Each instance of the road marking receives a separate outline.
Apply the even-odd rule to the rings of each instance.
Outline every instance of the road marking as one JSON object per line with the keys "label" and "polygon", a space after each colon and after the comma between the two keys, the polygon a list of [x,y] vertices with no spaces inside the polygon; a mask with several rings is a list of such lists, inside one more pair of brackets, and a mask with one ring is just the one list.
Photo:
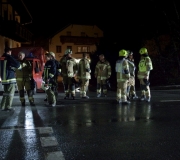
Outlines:
{"label": "road marking", "polygon": [[39,128],[39,133],[42,134],[49,134],[53,133],[52,127],[41,127],[43,128]]}
{"label": "road marking", "polygon": [[55,152],[47,153],[47,155],[46,160],[65,160],[63,153],[60,151]]}
{"label": "road marking", "polygon": [[162,100],[159,102],[171,102],[180,101],[180,100]]}
{"label": "road marking", "polygon": [[42,147],[47,147],[54,146],[58,146],[58,143],[55,137],[40,137],[40,139]]}

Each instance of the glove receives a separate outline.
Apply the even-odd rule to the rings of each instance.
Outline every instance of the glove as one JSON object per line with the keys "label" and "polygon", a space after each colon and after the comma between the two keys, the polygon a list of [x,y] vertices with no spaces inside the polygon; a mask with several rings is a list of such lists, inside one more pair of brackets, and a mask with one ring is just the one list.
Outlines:
{"label": "glove", "polygon": [[17,69],[15,67],[11,67],[11,69],[15,71]]}
{"label": "glove", "polygon": [[54,76],[54,75],[50,73],[49,76],[51,78],[55,77]]}
{"label": "glove", "polygon": [[22,67],[26,67],[28,65],[26,63],[22,63]]}

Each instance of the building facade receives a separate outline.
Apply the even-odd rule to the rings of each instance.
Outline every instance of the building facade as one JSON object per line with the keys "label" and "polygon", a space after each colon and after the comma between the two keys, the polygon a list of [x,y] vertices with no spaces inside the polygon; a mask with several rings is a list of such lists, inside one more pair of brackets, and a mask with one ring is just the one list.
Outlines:
{"label": "building facade", "polygon": [[15,0],[17,1],[11,0],[0,0],[0,57],[4,52],[5,47],[15,48],[17,47],[21,47],[21,44],[24,43],[32,43],[32,39],[33,35],[25,26],[26,24],[31,22],[32,20],[32,18],[30,14],[22,0]]}
{"label": "building facade", "polygon": [[103,31],[95,25],[84,25],[74,24],[70,24],[65,27],[57,33],[49,38],[49,51],[51,51],[55,53],[56,55],[56,59],[58,60],[62,58],[66,49],[71,49],[73,54],[73,57],[77,59],[77,60],[81,58],[82,58],[82,53],[85,52],[90,54],[96,51],[96,46],[99,42],[100,40],[103,36]]}

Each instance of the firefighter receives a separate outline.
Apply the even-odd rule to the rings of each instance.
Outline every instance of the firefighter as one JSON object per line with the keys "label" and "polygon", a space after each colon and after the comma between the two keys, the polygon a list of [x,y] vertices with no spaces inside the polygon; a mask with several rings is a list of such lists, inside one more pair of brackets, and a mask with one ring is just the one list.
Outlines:
{"label": "firefighter", "polygon": [[74,101],[75,97],[75,83],[76,83],[75,79],[76,75],[77,77],[78,65],[75,58],[72,57],[72,53],[71,49],[67,49],[65,52],[64,56],[60,59],[61,70],[61,74],[63,79],[63,83],[65,92],[65,96],[64,99],[68,99],[70,95],[71,95],[71,96]]}
{"label": "firefighter", "polygon": [[97,77],[97,97],[100,97],[101,96],[101,92],[103,92],[105,98],[106,96],[107,98],[107,82],[106,84],[107,79],[109,79],[111,75],[111,67],[110,63],[106,60],[104,55],[102,54],[99,55],[99,60],[96,65],[95,68],[95,72],[94,74],[96,79]]}
{"label": "firefighter", "polygon": [[51,105],[53,107],[57,106],[56,105],[56,97],[54,91],[54,87],[56,87],[55,76],[57,71],[56,70],[56,65],[54,60],[53,59],[51,54],[49,53],[47,53],[45,54],[46,58],[46,62],[44,67],[44,71],[42,77],[43,75],[43,80],[45,83],[45,87],[46,85],[48,89],[46,90],[45,91],[47,95],[47,100],[50,106]]}
{"label": "firefighter", "polygon": [[134,62],[133,53],[132,51],[128,51],[128,55],[127,58],[129,66],[130,76],[127,89],[127,98],[130,99],[138,99],[138,96],[136,95],[135,84],[135,73],[136,67]]}
{"label": "firefighter", "polygon": [[1,102],[1,110],[4,111],[11,111],[12,109],[12,103],[14,96],[16,80],[15,75],[15,69],[21,69],[23,67],[18,61],[14,59],[11,55],[12,50],[9,48],[5,48],[5,53],[1,56],[6,58],[2,61],[0,61],[0,73],[2,81],[2,84],[4,88],[4,91],[3,96]]}
{"label": "firefighter", "polygon": [[80,87],[80,97],[85,99],[89,99],[89,98],[86,94],[86,93],[88,89],[89,83],[89,79],[91,79],[91,74],[90,76],[91,71],[90,66],[90,62],[88,58],[87,57],[87,53],[83,53],[83,57],[79,62],[78,72],[78,76],[77,76],[79,81]]}
{"label": "firefighter", "polygon": [[18,58],[21,65],[24,64],[24,67],[20,70],[16,70],[16,78],[19,94],[20,99],[22,107],[23,106],[25,106],[25,98],[24,91],[25,93],[24,89],[26,90],[28,97],[29,102],[31,106],[35,106],[34,101],[33,95],[33,91],[31,85],[31,81],[33,80],[32,73],[32,66],[29,60],[28,62],[25,57],[25,53],[23,52],[19,52],[18,54]]}
{"label": "firefighter", "polygon": [[126,58],[128,54],[129,53],[125,50],[123,49],[119,51],[119,58],[116,62],[115,68],[117,81],[117,95],[116,99],[118,103],[128,104],[130,103],[127,99],[127,86],[130,76],[128,60]]}
{"label": "firefighter", "polygon": [[[51,54],[52,58],[54,61],[56,65],[56,70],[57,68],[56,72],[57,70],[55,77],[54,76],[54,81],[56,85],[55,87],[54,85],[54,91],[56,98],[56,102],[58,99],[58,86],[59,88],[58,83],[58,76],[60,75],[61,71],[61,69],[59,61],[57,61],[55,57],[55,53],[53,52],[48,52]],[[46,101],[47,101],[47,97],[43,100]]]}
{"label": "firefighter", "polygon": [[140,82],[141,93],[141,97],[140,100],[142,101],[146,100],[144,101],[150,102],[151,96],[149,84],[150,85],[149,79],[150,73],[150,72],[153,68],[151,59],[148,54],[148,52],[146,48],[142,48],[139,50],[140,56],[141,54],[140,60],[138,66],[138,71],[137,76]]}

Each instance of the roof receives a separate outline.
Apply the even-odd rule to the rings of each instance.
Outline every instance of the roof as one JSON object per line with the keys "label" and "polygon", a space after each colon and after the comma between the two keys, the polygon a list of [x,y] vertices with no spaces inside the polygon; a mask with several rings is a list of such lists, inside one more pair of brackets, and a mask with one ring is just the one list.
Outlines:
{"label": "roof", "polygon": [[8,4],[9,2],[12,6],[14,8],[21,18],[21,23],[27,23],[31,22],[33,18],[32,17],[29,11],[23,1],[24,0],[8,0]]}
{"label": "roof", "polygon": [[[99,29],[98,25],[94,24],[92,24],[86,23],[88,24],[84,23],[69,23],[64,25],[60,28],[62,29],[60,29],[54,33],[49,36],[49,38],[51,38],[55,36],[57,34],[71,25],[84,25],[93,26],[97,26]],[[100,27],[100,29],[101,29],[101,28]]]}

